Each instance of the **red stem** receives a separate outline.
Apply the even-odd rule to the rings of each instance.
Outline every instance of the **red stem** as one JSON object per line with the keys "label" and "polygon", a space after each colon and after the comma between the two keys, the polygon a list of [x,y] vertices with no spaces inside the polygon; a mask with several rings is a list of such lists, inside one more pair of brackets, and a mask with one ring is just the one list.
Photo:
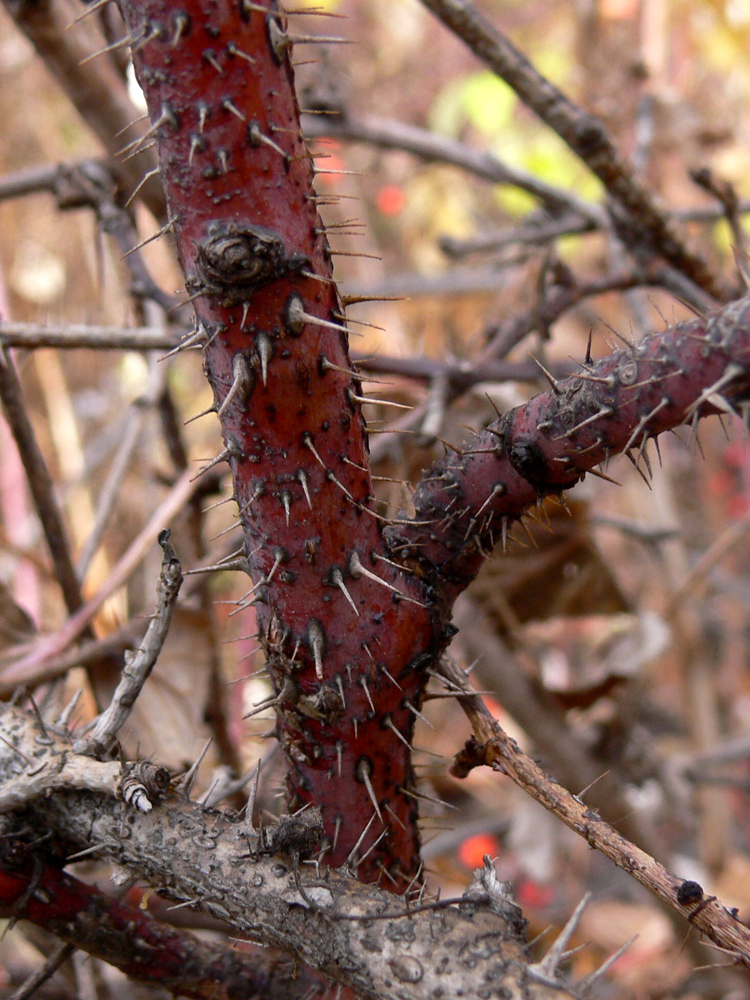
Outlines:
{"label": "red stem", "polygon": [[178,994],[202,1000],[249,1000],[256,997],[300,996],[309,984],[304,977],[297,978],[295,968],[288,960],[251,955],[223,946],[204,943],[187,932],[166,926],[148,915],[144,910],[116,902],[94,887],[89,886],[27,852],[23,845],[5,838],[0,841],[0,914],[29,920],[79,948],[115,966],[133,978],[162,986]]}
{"label": "red stem", "polygon": [[560,495],[603,461],[627,449],[638,461],[648,441],[663,432],[721,410],[739,406],[747,419],[748,379],[747,358],[750,351],[750,295],[705,318],[682,323],[644,338],[639,344],[581,366],[581,372],[566,379],[490,424],[466,451],[433,467],[425,474],[415,497],[416,519],[429,525],[391,526],[386,531],[387,545],[400,560],[413,562],[428,579],[440,580],[441,597],[450,605],[475,576],[484,559],[513,524],[544,495]]}
{"label": "red stem", "polygon": [[166,0],[122,0],[121,8],[135,43],[134,65],[145,94],[159,148],[170,216],[195,312],[239,505],[253,586],[246,599],[254,605],[277,697],[278,735],[288,757],[291,807],[313,801],[321,807],[331,847],[325,860],[341,865],[374,815],[374,821],[358,852],[362,855],[385,830],[384,838],[358,871],[363,880],[386,878],[391,888],[403,889],[417,870],[419,847],[414,800],[401,792],[412,784],[409,748],[414,717],[406,702],[419,706],[426,674],[411,667],[431,646],[440,647],[419,581],[382,561],[381,523],[373,506],[361,386],[351,366],[325,231],[316,206],[313,163],[302,141],[291,66],[288,24],[272,4],[219,4],[190,0],[177,8]]}

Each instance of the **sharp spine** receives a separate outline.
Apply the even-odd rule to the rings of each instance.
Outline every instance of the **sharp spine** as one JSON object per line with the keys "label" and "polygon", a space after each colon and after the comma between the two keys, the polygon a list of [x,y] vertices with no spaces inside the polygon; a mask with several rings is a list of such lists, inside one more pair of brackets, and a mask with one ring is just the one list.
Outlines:
{"label": "sharp spine", "polygon": [[233,382],[217,413],[220,419],[230,402],[237,397],[239,403],[243,403],[252,384],[252,372],[243,354],[239,351],[234,357],[232,365]]}
{"label": "sharp spine", "polygon": [[300,467],[297,471],[296,476],[302,487],[309,508],[312,512],[313,507],[312,506],[308,483],[309,479],[307,472]]}
{"label": "sharp spine", "polygon": [[[371,827],[376,817],[380,815],[377,805],[375,807],[376,811],[366,825],[349,854],[344,865],[351,865],[358,850]],[[337,821],[336,832],[334,842],[334,848],[338,834],[338,831],[340,827],[341,817],[337,816]]]}
{"label": "sharp spine", "polygon": [[323,629],[320,623],[315,619],[311,619],[308,625],[307,633],[308,635],[308,643],[314,660],[316,676],[320,682],[323,680],[323,661],[325,645],[325,637]]}
{"label": "sharp spine", "polygon": [[367,699],[373,713],[373,715],[377,714],[369,689],[367,684],[366,677],[362,676],[360,679],[360,684],[365,692]]}
{"label": "sharp spine", "polygon": [[356,549],[354,549],[350,555],[349,564],[349,571],[355,580],[361,575],[365,576],[396,594],[403,599],[416,604],[422,607],[426,606],[418,601],[404,594],[395,587],[368,569],[363,565]]}
{"label": "sharp spine", "polygon": [[315,316],[306,312],[302,299],[299,295],[293,294],[290,299],[286,311],[286,324],[292,333],[296,335],[301,334],[305,325],[317,326],[345,333],[350,332],[346,326],[328,321]]}
{"label": "sharp spine", "polygon": [[269,337],[264,333],[259,333],[256,339],[256,347],[261,369],[261,376],[264,388],[267,384],[268,370],[268,366],[273,354],[273,348]]}
{"label": "sharp spine", "polygon": [[375,792],[370,779],[372,771],[372,766],[367,758],[362,758],[358,763],[356,769],[356,776],[365,786],[378,818],[383,822],[382,816]]}
{"label": "sharp spine", "polygon": [[333,582],[341,591],[357,616],[360,617],[360,614],[345,584],[342,572],[337,566],[332,570],[331,578]]}

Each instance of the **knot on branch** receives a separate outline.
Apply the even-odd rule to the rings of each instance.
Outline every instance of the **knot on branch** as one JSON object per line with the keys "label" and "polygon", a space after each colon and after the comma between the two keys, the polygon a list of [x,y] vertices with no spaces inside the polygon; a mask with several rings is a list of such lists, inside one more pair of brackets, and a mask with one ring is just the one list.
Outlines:
{"label": "knot on branch", "polygon": [[123,765],[122,777],[117,790],[120,798],[128,805],[141,812],[147,813],[151,811],[154,803],[160,799],[168,789],[170,781],[170,774],[167,769],[148,761],[141,761]]}
{"label": "knot on branch", "polygon": [[197,246],[196,262],[198,274],[186,283],[189,290],[199,290],[221,297],[223,305],[230,306],[249,299],[255,290],[305,265],[306,258],[298,254],[288,255],[283,241],[277,233],[263,226],[216,221],[209,226],[207,238]]}

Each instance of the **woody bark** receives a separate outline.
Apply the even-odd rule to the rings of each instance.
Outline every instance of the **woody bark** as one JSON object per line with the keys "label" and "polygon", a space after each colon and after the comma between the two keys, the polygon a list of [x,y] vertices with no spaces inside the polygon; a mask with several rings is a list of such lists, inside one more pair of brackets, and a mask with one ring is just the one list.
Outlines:
{"label": "woody bark", "polygon": [[743,351],[747,350],[749,309],[745,299],[716,318],[681,325],[596,363],[586,359],[579,374],[501,418],[463,453],[428,470],[418,490],[416,518],[387,525],[373,507],[361,386],[350,363],[343,311],[332,277],[331,254],[313,190],[315,168],[301,137],[290,57],[295,35],[275,4],[244,3],[224,8],[194,0],[178,9],[160,0],[121,1],[132,39],[136,71],[147,98],[177,248],[196,313],[196,329],[185,345],[202,346],[225,444],[221,457],[231,464],[251,583],[245,603],[254,606],[275,692],[276,732],[288,758],[290,806],[320,805],[328,841],[327,861],[341,865],[358,842],[358,876],[402,891],[417,872],[419,846],[409,746],[429,667],[449,641],[451,604],[514,521],[544,495],[559,494],[608,457],[625,449],[640,453],[652,436],[694,418],[743,402],[747,390]]}
{"label": "woody bark", "polygon": [[313,189],[314,165],[302,141],[290,59],[293,34],[274,4],[215,5],[193,0],[178,8],[162,0],[122,0],[121,9],[133,39],[135,69],[148,101],[177,248],[198,320],[194,342],[204,345],[205,368],[214,392],[244,531],[248,570],[253,582],[245,603],[254,607],[276,694],[277,734],[289,762],[290,807],[319,803],[330,845],[327,861],[342,864],[369,822],[374,820],[358,851],[361,857],[383,836],[358,873],[364,881],[386,878],[391,888],[404,889],[417,871],[419,846],[408,746],[425,676],[414,664],[442,645],[444,632],[426,608],[422,583],[385,561],[380,519],[373,506],[361,386],[351,368],[343,311],[332,277],[331,255]]}

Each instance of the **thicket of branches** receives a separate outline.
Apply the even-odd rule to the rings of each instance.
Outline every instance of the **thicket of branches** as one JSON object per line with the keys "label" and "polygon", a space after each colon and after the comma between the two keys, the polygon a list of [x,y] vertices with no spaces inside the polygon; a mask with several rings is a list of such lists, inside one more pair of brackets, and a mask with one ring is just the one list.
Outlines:
{"label": "thicket of branches", "polygon": [[[697,4],[672,36],[651,5],[598,3],[575,14],[441,0],[405,7],[354,1],[305,11],[243,0],[237,6],[133,0],[82,7],[66,0],[5,0],[2,221],[6,233],[0,332],[1,536],[0,907],[47,959],[39,968],[11,935],[4,949],[8,995],[128,992],[110,965],[154,989],[198,997],[549,997],[566,994],[743,995],[750,958],[746,882],[746,562],[750,323],[741,175],[748,80],[727,68],[686,76],[687,58],[742,45],[743,17]],[[534,36],[565,24],[576,71]],[[562,917],[571,917],[553,945],[530,950],[526,939]],[[510,42],[511,34],[552,68],[560,89]]]}

